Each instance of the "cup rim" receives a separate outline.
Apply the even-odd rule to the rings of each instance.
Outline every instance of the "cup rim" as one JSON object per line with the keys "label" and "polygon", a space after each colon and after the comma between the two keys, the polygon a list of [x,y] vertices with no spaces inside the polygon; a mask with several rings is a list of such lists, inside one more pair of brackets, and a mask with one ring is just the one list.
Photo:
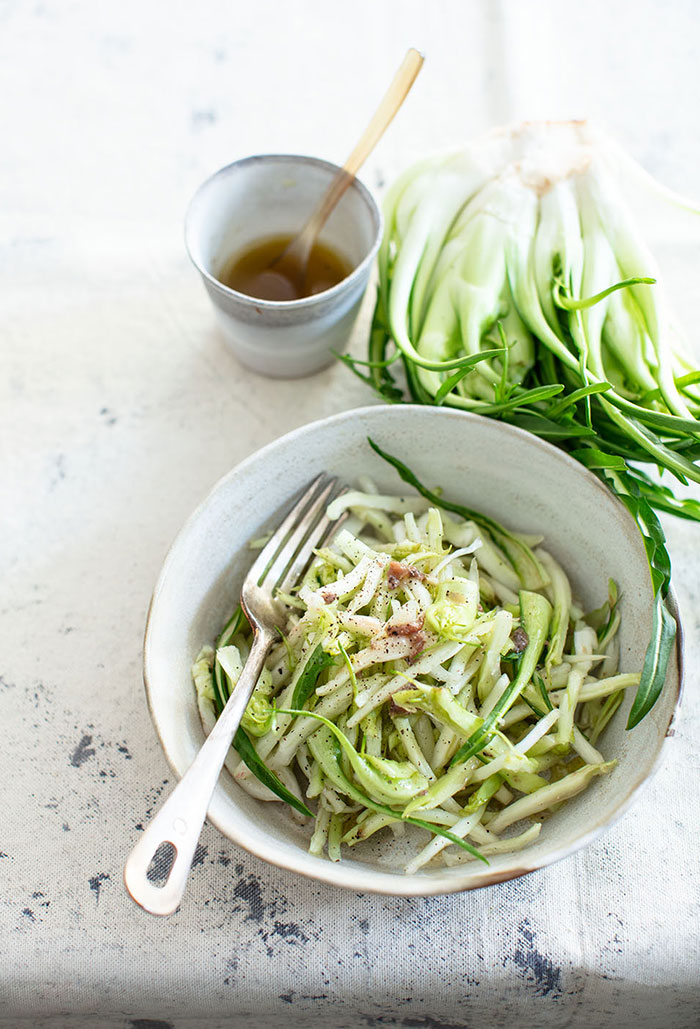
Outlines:
{"label": "cup rim", "polygon": [[195,255],[196,244],[194,239],[192,223],[194,210],[204,193],[216,179],[223,178],[234,170],[243,166],[263,161],[273,163],[293,160],[305,165],[314,165],[335,174],[340,171],[341,167],[327,160],[307,155],[272,153],[250,155],[223,166],[202,182],[192,197],[186,212],[184,224],[184,242],[189,258],[205,280],[218,291],[242,304],[258,310],[279,311],[292,311],[311,307],[339,296],[361,279],[374,260],[382,241],[384,229],[384,219],[380,208],[366,185],[356,176],[348,188],[357,188],[375,224],[374,238],[370,249],[360,263],[354,267],[350,273],[333,286],[316,294],[294,300],[274,301],[253,297],[227,286],[209,272]]}

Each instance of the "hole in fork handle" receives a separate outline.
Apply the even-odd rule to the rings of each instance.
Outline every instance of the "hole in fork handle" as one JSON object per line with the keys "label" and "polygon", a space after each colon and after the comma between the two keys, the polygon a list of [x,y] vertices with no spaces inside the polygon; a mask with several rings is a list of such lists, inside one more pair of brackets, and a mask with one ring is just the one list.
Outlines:
{"label": "hole in fork handle", "polygon": [[170,874],[177,856],[177,848],[172,841],[163,841],[157,848],[146,871],[146,876],[150,883],[161,888],[165,885]]}

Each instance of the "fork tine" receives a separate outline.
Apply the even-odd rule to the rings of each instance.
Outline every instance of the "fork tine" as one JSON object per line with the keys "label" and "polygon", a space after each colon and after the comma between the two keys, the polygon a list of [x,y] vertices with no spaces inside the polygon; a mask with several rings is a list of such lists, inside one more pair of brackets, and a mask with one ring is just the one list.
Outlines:
{"label": "fork tine", "polygon": [[269,566],[266,570],[264,580],[269,582],[272,587],[278,586],[287,573],[289,566],[293,563],[298,551],[305,549],[307,538],[311,537],[316,538],[315,528],[325,509],[337,485],[337,478],[331,478],[314,500]]}
{"label": "fork tine", "polygon": [[[314,550],[323,546],[329,541],[343,522],[347,519],[350,512],[346,510],[336,519],[332,521],[324,513],[312,532],[299,549],[278,588],[284,592],[288,592],[298,581],[312,557]],[[335,499],[348,491],[348,487],[343,487],[333,499]],[[330,496],[327,505],[331,502]]]}
{"label": "fork tine", "polygon": [[262,578],[277,556],[280,550],[308,507],[311,501],[327,478],[326,473],[322,472],[311,482],[295,505],[289,512],[268,542],[261,551],[250,569],[246,578],[258,583]]}

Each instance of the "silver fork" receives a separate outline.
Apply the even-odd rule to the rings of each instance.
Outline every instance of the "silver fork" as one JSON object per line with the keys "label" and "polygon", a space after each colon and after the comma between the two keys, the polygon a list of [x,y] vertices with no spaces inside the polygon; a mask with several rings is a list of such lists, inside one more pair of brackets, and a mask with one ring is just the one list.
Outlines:
{"label": "silver fork", "polygon": [[[241,592],[241,605],[253,630],[253,642],[245,667],[222,713],[190,767],[158,813],[151,821],[126,861],[124,879],[127,890],[134,900],[151,914],[166,915],[173,913],[181,902],[193,857],[220,772],[267,655],[277,635],[275,627],[280,622],[280,611],[274,596],[277,589],[287,592],[297,583],[317,547],[330,537],[346,516],[330,522],[324,511],[336,492],[337,480],[322,473],[310,485],[263,549],[247,574]],[[174,848],[175,854],[164,884],[160,887],[149,880],[147,873],[156,853],[165,843]]]}

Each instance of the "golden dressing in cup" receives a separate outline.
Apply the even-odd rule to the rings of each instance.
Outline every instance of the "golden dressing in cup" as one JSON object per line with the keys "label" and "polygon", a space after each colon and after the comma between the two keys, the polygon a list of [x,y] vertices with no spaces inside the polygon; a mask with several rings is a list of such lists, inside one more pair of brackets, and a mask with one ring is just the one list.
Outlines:
{"label": "golden dressing in cup", "polygon": [[348,276],[352,270],[351,265],[335,251],[317,240],[312,247],[305,273],[303,283],[294,282],[274,266],[294,236],[290,235],[277,235],[260,240],[222,262],[217,278],[226,286],[246,295],[270,301],[291,301],[317,294],[332,287]]}

